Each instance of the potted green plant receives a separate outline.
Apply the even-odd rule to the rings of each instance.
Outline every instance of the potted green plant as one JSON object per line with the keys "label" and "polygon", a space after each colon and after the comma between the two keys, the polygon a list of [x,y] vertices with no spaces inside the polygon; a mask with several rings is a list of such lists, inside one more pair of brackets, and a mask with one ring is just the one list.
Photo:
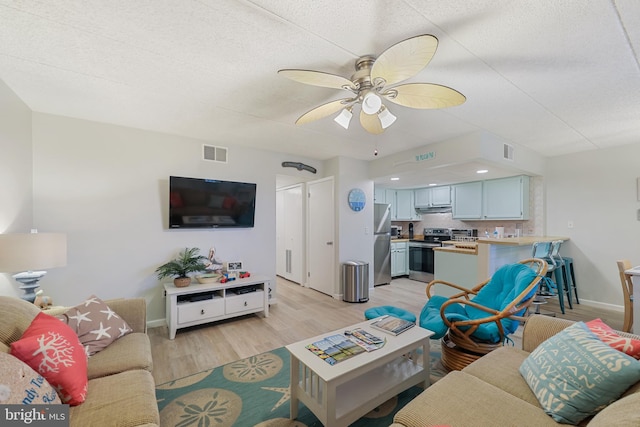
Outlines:
{"label": "potted green plant", "polygon": [[199,255],[199,248],[186,248],[180,252],[179,256],[175,259],[162,265],[156,269],[157,276],[160,280],[167,277],[174,277],[174,285],[177,287],[186,287],[191,283],[191,279],[187,274],[203,271],[206,269],[206,264],[203,262],[207,260],[206,256]]}

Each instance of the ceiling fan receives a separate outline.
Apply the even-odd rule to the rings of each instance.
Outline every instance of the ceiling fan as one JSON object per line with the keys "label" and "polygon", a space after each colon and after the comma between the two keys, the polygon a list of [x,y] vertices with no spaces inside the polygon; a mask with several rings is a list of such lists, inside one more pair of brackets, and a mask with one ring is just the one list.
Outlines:
{"label": "ceiling fan", "polygon": [[307,112],[297,119],[296,124],[305,124],[328,116],[342,110],[334,120],[348,130],[354,106],[359,104],[361,108],[360,115],[360,123],[365,130],[373,134],[380,134],[397,119],[383,103],[383,99],[405,107],[421,109],[437,109],[459,105],[465,102],[465,96],[451,88],[437,84],[423,83],[396,84],[414,76],[428,64],[434,55],[439,41],[435,36],[426,34],[413,37],[394,44],[377,57],[367,55],[357,59],[355,63],[355,72],[350,79],[324,72],[299,69],[281,69],[278,73],[294,81],[311,85],[351,91],[354,96],[326,103]]}

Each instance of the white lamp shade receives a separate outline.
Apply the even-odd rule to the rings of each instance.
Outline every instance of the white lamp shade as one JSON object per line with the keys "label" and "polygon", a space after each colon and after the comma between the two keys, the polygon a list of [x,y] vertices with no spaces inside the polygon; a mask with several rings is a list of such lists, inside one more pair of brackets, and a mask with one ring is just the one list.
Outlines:
{"label": "white lamp shade", "polygon": [[364,97],[362,101],[362,110],[367,114],[376,114],[380,109],[382,105],[382,101],[379,96],[372,92],[368,92]]}
{"label": "white lamp shade", "polygon": [[342,126],[343,128],[348,129],[350,121],[352,117],[352,113],[349,108],[344,108],[339,115],[334,118],[334,121]]}
{"label": "white lamp shade", "polygon": [[385,129],[387,128],[396,121],[396,116],[391,113],[386,107],[383,107],[381,112],[377,115],[381,123],[382,128]]}
{"label": "white lamp shade", "polygon": [[0,272],[12,273],[52,268],[65,266],[67,259],[67,242],[65,234],[57,233],[26,233],[22,234],[0,234]]}

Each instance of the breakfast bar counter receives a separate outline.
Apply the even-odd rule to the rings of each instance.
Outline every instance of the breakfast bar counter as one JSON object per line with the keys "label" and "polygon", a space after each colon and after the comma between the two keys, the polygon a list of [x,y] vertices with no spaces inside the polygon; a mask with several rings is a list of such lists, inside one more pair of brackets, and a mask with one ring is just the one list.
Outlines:
{"label": "breakfast bar counter", "polygon": [[521,237],[491,238],[478,238],[477,242],[483,244],[497,245],[516,246],[530,246],[537,242],[549,242],[559,240],[566,241],[570,239],[568,237],[558,236],[523,236]]}
{"label": "breakfast bar counter", "polygon": [[449,241],[443,242],[443,247],[434,248],[435,260],[434,279],[449,281],[467,287],[472,287],[491,277],[496,270],[503,265],[517,262],[532,257],[532,245],[537,242],[549,242],[559,240],[566,242],[570,238],[562,236],[524,236],[520,237],[492,238],[478,238],[476,242],[456,241]]}
{"label": "breakfast bar counter", "polygon": [[558,240],[565,242],[570,238],[563,236],[523,236],[521,237],[499,238],[484,238],[478,239],[478,249],[479,265],[478,276],[482,280],[492,276],[495,271],[503,265],[517,262],[521,260],[531,258],[533,244],[537,242],[550,242]]}

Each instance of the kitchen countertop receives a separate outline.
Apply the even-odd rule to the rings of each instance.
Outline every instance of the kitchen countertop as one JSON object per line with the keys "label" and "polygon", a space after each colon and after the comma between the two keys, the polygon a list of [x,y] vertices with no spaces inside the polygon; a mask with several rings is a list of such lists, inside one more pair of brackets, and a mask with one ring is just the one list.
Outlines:
{"label": "kitchen countertop", "polygon": [[567,241],[569,240],[569,237],[559,236],[522,236],[524,237],[501,238],[502,239],[492,238],[478,238],[477,243],[480,243],[496,245],[519,246],[526,246],[531,245],[536,242],[546,242],[558,240]]}
{"label": "kitchen countertop", "polygon": [[407,238],[392,238],[391,241],[392,243],[399,242],[409,242],[409,239]]}

